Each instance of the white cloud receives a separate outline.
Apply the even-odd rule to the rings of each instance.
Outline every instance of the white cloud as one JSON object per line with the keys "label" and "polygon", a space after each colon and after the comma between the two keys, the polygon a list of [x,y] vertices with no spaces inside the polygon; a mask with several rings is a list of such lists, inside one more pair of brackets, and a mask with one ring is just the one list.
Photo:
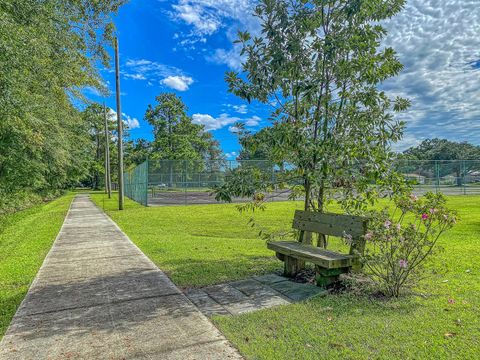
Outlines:
{"label": "white cloud", "polygon": [[129,129],[133,129],[140,128],[140,124],[137,118],[132,118],[128,117],[126,121]]}
{"label": "white cloud", "polygon": [[188,90],[190,85],[194,82],[192,78],[187,76],[169,76],[164,79],[160,82],[164,85],[179,91],[184,91]]}
{"label": "white cloud", "polygon": [[143,59],[128,59],[126,63],[126,66],[132,67],[143,66],[151,65],[153,62],[149,60]]}
{"label": "white cloud", "polygon": [[240,120],[240,119],[236,117],[232,117],[225,113],[218,116],[220,117],[215,118],[208,114],[194,114],[192,117],[193,123],[197,124],[201,124],[205,126],[205,130],[209,131],[212,130],[217,130],[226,126],[234,123]]}
{"label": "white cloud", "polygon": [[227,159],[235,159],[237,156],[238,155],[237,152],[233,151],[232,152],[228,152],[224,154]]}
{"label": "white cloud", "polygon": [[[132,117],[127,114],[123,112],[122,113],[122,119],[123,123],[127,126],[129,130],[140,128],[140,124],[138,119],[134,117]],[[108,108],[108,120],[111,122],[116,122],[117,120],[117,113],[114,109],[110,108]]]}
{"label": "white cloud", "polygon": [[237,105],[225,103],[221,105],[230,110],[232,110],[240,114],[247,114],[248,112],[248,108],[246,104]]}
{"label": "white cloud", "polygon": [[94,95],[98,97],[102,96],[102,93],[96,88],[92,86],[87,86],[82,89],[86,92],[86,93]]}
{"label": "white cloud", "polygon": [[128,129],[132,130],[133,129],[140,128],[140,124],[137,118],[133,117],[131,117],[125,113],[122,113],[123,122],[127,125]]}
{"label": "white cloud", "polygon": [[385,82],[384,87],[390,94],[401,95],[412,99],[412,107],[398,118],[407,121],[407,129],[404,139],[396,147],[403,148],[411,144],[413,145],[423,138],[442,137],[453,140],[480,143],[480,108],[477,103],[480,96],[480,69],[477,64],[480,58],[480,13],[478,0],[409,0],[404,11],[385,24],[389,32],[385,43],[397,50],[400,59],[405,66],[404,71],[398,76]]}
{"label": "white cloud", "polygon": [[212,55],[207,55],[205,60],[218,64],[225,64],[231,69],[239,72],[242,68],[242,64],[246,58],[240,55],[240,48],[237,44],[230,49],[229,50],[221,49],[216,49]]}
{"label": "white cloud", "polygon": [[146,79],[145,75],[139,73],[135,74],[132,74],[126,73],[123,75],[127,78],[135,80],[146,80]]}
{"label": "white cloud", "polygon": [[210,35],[216,32],[220,28],[222,24],[219,17],[214,11],[209,11],[204,5],[194,1],[180,1],[179,4],[173,6],[176,18],[180,19],[189,25],[193,25],[196,30],[197,34]]}
{"label": "white cloud", "polygon": [[240,132],[240,128],[235,126],[231,126],[228,128],[229,132],[230,132],[234,134],[238,133]]}
{"label": "white cloud", "polygon": [[232,106],[234,110],[238,113],[242,114],[246,114],[248,112],[247,108],[248,107],[244,104],[240,105],[234,105]]}
{"label": "white cloud", "polygon": [[108,114],[107,112],[108,120],[111,122],[117,121],[117,113],[114,109],[110,108],[108,108]]}
{"label": "white cloud", "polygon": [[186,77],[182,70],[173,66],[170,66],[153,61],[145,59],[128,59],[123,67],[122,74],[125,78],[135,80],[146,80],[150,82],[157,81],[170,77]]}
{"label": "white cloud", "polygon": [[[254,34],[259,34],[261,30],[259,22],[252,14],[257,2],[256,0],[177,0],[176,4],[172,5],[173,10],[172,17],[191,26],[192,30],[190,33],[186,32],[177,38],[187,38],[189,44],[197,42],[206,42],[206,37],[210,36],[223,30],[228,40],[231,42],[236,39],[238,30],[248,30]],[[206,60],[220,64],[227,64],[231,69],[240,70],[242,59],[240,55],[239,46],[234,46],[228,49],[217,49],[206,56]],[[179,45],[184,45],[186,40],[182,40]]]}
{"label": "white cloud", "polygon": [[255,127],[259,125],[261,121],[261,118],[257,116],[254,116],[245,120],[245,125],[249,127]]}
{"label": "white cloud", "polygon": [[251,21],[253,8],[255,1],[249,0],[178,0],[176,4],[172,5],[173,11],[172,16],[178,20],[182,21],[189,25],[193,26],[194,30],[194,34],[208,35],[212,35],[225,26],[226,20],[235,20],[244,24],[248,24]]}

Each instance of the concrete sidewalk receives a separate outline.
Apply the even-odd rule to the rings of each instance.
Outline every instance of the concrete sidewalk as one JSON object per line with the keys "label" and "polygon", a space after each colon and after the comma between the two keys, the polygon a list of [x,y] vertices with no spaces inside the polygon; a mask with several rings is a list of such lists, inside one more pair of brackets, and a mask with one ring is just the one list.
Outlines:
{"label": "concrete sidewalk", "polygon": [[10,326],[0,345],[0,359],[212,359],[241,359],[240,355],[208,320],[178,289],[119,229],[86,195],[79,195],[74,200],[59,235]]}

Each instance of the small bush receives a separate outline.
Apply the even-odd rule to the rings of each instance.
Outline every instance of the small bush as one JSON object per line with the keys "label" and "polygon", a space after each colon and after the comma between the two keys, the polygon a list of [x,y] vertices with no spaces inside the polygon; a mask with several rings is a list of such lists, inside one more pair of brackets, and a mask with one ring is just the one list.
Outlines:
{"label": "small bush", "polygon": [[8,193],[0,190],[0,233],[3,227],[2,225],[6,220],[9,215],[14,213],[31,207],[46,201],[49,201],[61,195],[63,192],[62,190],[50,191],[39,194],[32,191],[26,190],[13,193]]}
{"label": "small bush", "polygon": [[420,199],[413,195],[401,196],[395,199],[395,208],[393,212],[387,209],[370,213],[371,220],[369,230],[365,236],[368,245],[362,260],[367,272],[380,287],[382,292],[388,296],[398,297],[403,289],[414,285],[427,274],[425,266],[430,256],[435,252],[438,239],[443,233],[454,225],[456,221],[456,214],[446,207],[446,198],[440,194],[428,193]]}

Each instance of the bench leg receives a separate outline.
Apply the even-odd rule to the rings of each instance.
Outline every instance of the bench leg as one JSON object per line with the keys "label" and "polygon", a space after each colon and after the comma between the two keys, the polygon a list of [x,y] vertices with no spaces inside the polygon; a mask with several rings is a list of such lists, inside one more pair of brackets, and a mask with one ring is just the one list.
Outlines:
{"label": "bench leg", "polygon": [[339,279],[340,274],[346,273],[350,271],[350,268],[325,269],[318,266],[316,266],[316,268],[317,278],[316,276],[317,286],[319,286],[325,288],[338,281]]}
{"label": "bench leg", "polygon": [[286,256],[284,256],[284,275],[288,277],[294,277],[299,271],[305,267],[305,262],[301,260],[292,257]]}

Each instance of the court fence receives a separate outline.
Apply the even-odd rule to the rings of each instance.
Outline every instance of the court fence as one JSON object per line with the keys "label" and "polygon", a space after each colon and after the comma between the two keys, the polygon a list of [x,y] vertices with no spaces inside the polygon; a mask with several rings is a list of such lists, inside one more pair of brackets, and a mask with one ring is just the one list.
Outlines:
{"label": "court fence", "polygon": [[[145,206],[204,204],[218,203],[212,194],[212,187],[223,184],[232,171],[239,168],[253,168],[261,170],[263,176],[272,177],[272,183],[281,172],[292,169],[289,165],[279,166],[267,160],[217,160],[203,161],[181,160],[148,160],[129,171],[124,173],[125,195],[131,199]],[[400,160],[392,165],[408,181],[413,185],[414,192],[420,195],[428,191],[442,192],[448,195],[469,195],[480,194],[480,160]],[[290,192],[287,188],[282,190],[274,190],[267,195],[267,201],[284,201],[289,199]],[[247,200],[239,198],[233,202],[241,202]]]}

